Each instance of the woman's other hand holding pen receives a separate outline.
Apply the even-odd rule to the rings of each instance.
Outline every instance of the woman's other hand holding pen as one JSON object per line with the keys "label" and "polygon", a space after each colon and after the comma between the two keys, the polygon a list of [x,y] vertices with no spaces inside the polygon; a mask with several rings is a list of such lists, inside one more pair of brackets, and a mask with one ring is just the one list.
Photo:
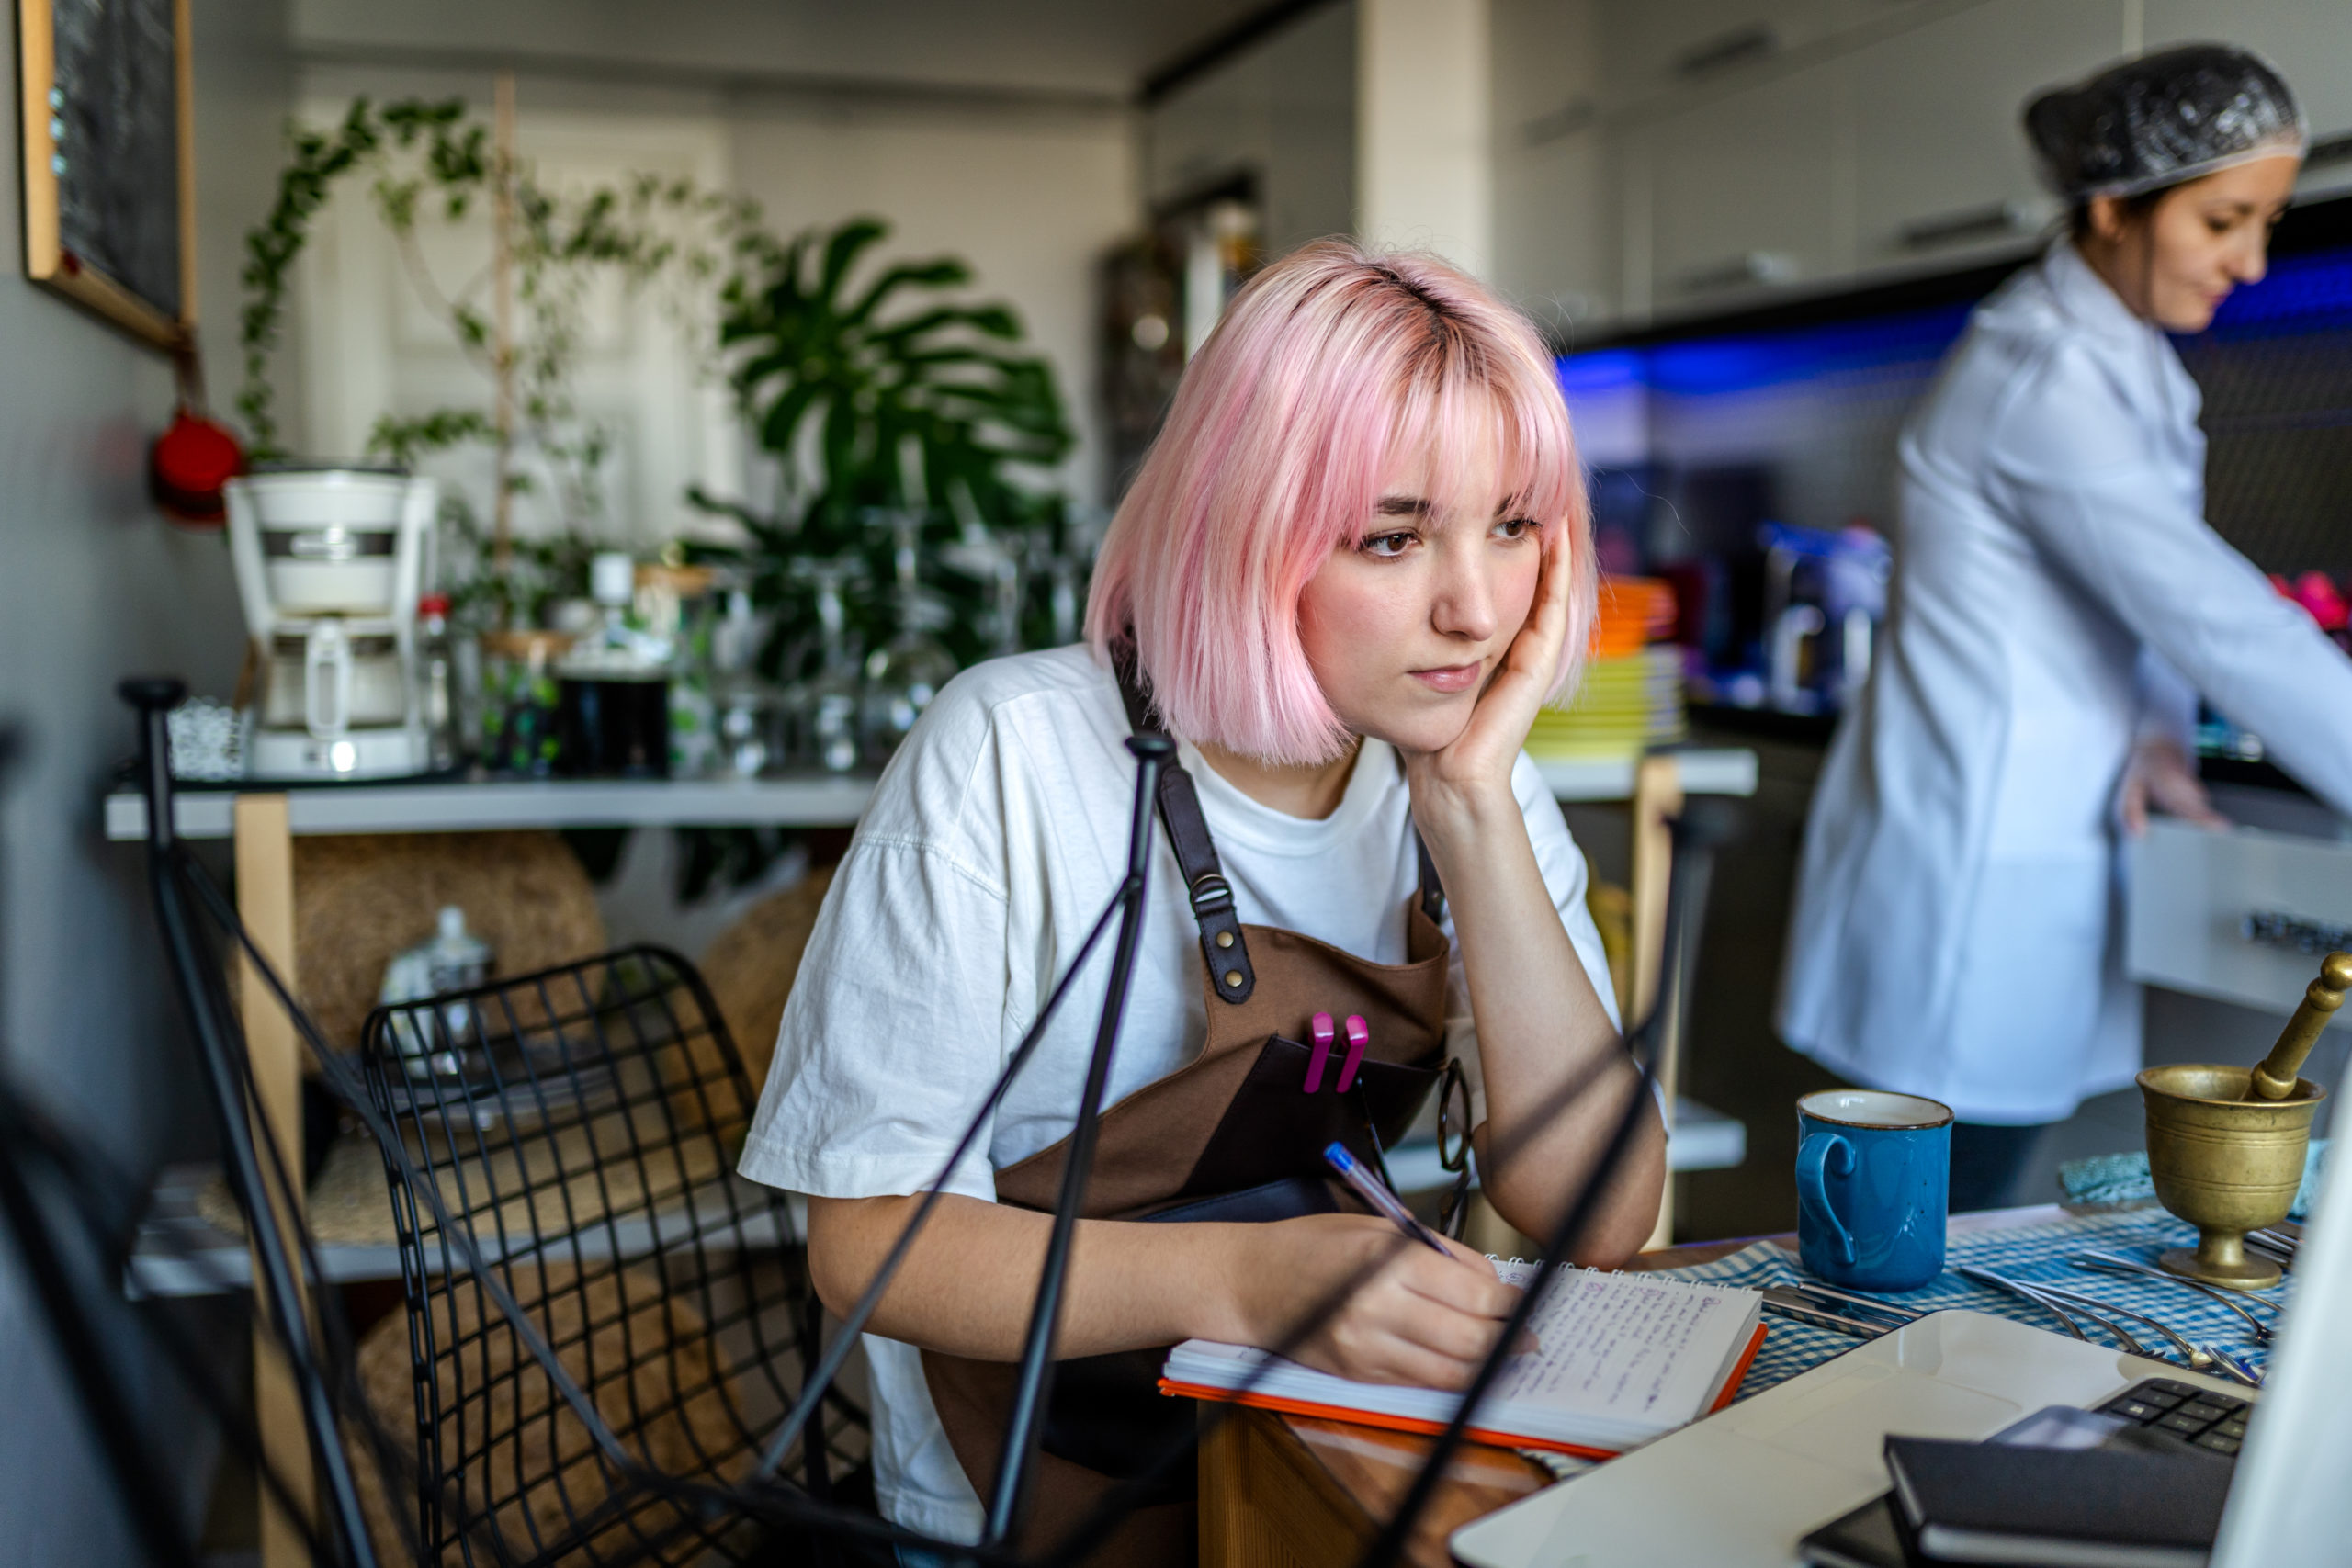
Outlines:
{"label": "woman's other hand holding pen", "polygon": [[[1447,1240],[1443,1257],[1377,1216],[1325,1214],[1237,1228],[1245,1233],[1232,1280],[1238,1343],[1279,1348],[1307,1367],[1362,1381],[1454,1388],[1467,1384],[1516,1303],[1520,1292],[1499,1280],[1485,1257]],[[1320,1314],[1324,1319],[1295,1347],[1289,1342],[1301,1325]],[[1348,1300],[1334,1312],[1329,1309],[1344,1292]]]}

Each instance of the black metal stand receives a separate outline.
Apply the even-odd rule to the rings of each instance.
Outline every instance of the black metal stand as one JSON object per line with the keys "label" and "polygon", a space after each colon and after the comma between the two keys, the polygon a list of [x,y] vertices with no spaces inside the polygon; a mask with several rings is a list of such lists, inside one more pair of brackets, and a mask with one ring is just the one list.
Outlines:
{"label": "black metal stand", "polygon": [[1115,901],[1122,916],[1114,960],[1056,1209],[1048,1247],[1024,1343],[1016,1388],[982,1544],[992,1549],[1009,1541],[1017,1529],[1028,1476],[1035,1462],[1040,1410],[1050,1387],[1051,1364],[1071,1247],[1090,1174],[1107,1079],[1136,965],[1148,889],[1154,804],[1162,770],[1176,748],[1165,735],[1141,734],[1125,741],[1138,763],[1130,829],[1127,870]]}
{"label": "black metal stand", "polygon": [[[335,1439],[335,1412],[311,1330],[309,1310],[279,1224],[281,1213],[254,1135],[259,1111],[246,1090],[251,1073],[240,1033],[228,1018],[225,998],[191,980],[212,972],[198,949],[176,886],[172,863],[177,852],[167,719],[187,691],[178,680],[144,679],[122,682],[119,693],[141,713],[141,775],[146,802],[151,892],[185,1010],[195,1033],[230,1186],[245,1215],[256,1265],[257,1304],[266,1311],[282,1343],[308,1427],[313,1461],[325,1484],[325,1499],[355,1568],[375,1568],[375,1562],[347,1454]],[[277,1193],[291,1191],[289,1174],[273,1142],[266,1150]]]}

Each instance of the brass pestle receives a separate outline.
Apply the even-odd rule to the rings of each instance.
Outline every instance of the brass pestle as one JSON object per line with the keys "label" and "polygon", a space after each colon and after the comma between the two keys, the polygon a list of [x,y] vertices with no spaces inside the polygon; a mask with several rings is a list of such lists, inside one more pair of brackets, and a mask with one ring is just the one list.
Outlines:
{"label": "brass pestle", "polygon": [[2288,1099],[2297,1086],[2299,1069],[2352,987],[2352,954],[2335,951],[2323,961],[2320,975],[2308,986],[2304,998],[2266,1058],[2253,1069],[2245,1100],[2276,1101]]}
{"label": "brass pestle", "polygon": [[2169,1249],[2159,1259],[2165,1269],[2211,1283],[2245,1290],[2267,1289],[2282,1277],[2278,1264],[2245,1252],[2245,1234],[2285,1220],[2301,1183],[2312,1122],[2327,1091],[2298,1075],[2300,1067],[2352,987],[2352,954],[2331,952],[2267,1056],[2252,1069],[2215,1065],[2179,1065],[2148,1068],[2137,1076],[2146,1107],[2149,1172],[2164,1208],[2199,1229],[2198,1247]]}

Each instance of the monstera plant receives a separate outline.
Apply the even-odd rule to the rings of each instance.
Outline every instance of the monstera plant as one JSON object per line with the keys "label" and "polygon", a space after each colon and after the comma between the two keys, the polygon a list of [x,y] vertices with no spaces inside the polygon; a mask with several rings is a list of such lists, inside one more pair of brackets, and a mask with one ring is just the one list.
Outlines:
{"label": "monstera plant", "polygon": [[[697,503],[737,518],[752,537],[740,558],[752,574],[756,597],[786,607],[764,663],[787,676],[815,652],[808,590],[789,572],[793,558],[857,556],[868,564],[867,581],[850,606],[852,629],[868,648],[897,630],[890,537],[872,522],[875,508],[922,512],[925,540],[956,560],[1062,524],[1061,498],[1023,484],[1020,471],[1049,468],[1069,451],[1072,436],[1050,365],[1022,349],[1023,326],[1007,306],[963,300],[974,273],[963,260],[946,257],[861,266],[889,231],[882,220],[858,217],[828,232],[806,231],[727,283],[718,331],[730,386],[748,426],[782,469],[778,505],[772,515],[695,493]],[[964,662],[987,647],[985,586],[974,577],[950,570],[925,574],[935,634]]]}

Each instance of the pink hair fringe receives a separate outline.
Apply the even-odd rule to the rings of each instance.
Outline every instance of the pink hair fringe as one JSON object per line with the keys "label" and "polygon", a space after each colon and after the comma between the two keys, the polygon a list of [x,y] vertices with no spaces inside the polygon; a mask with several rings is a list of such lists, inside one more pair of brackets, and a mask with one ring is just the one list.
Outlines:
{"label": "pink hair fringe", "polygon": [[1551,696],[1571,691],[1590,638],[1597,581],[1584,478],[1549,355],[1532,325],[1466,275],[1426,254],[1377,254],[1343,240],[1309,244],[1261,271],[1235,299],[1185,375],[1167,420],[1106,535],[1093,578],[1085,631],[1100,658],[1130,635],[1163,718],[1178,735],[1279,763],[1312,763],[1336,756],[1351,739],[1323,697],[1300,642],[1296,609],[1304,588],[1332,549],[1352,543],[1370,517],[1392,452],[1427,446],[1436,496],[1453,497],[1482,451],[1499,451],[1510,491],[1552,538],[1566,531],[1571,574],[1571,627]]}

